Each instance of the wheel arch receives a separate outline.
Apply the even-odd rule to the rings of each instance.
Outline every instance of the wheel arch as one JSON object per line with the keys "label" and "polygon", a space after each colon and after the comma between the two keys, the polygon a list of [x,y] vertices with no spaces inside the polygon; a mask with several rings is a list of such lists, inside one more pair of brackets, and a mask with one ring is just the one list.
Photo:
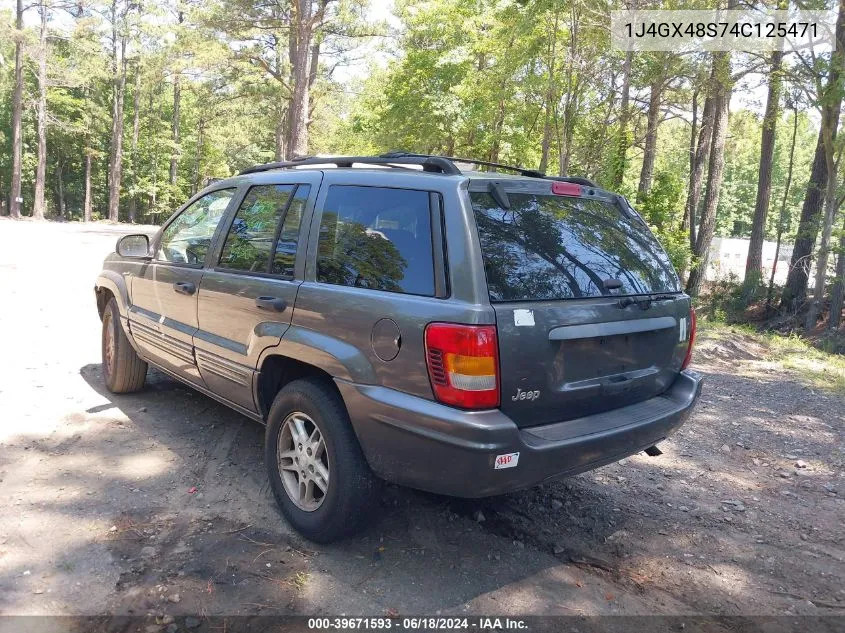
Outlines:
{"label": "wheel arch", "polygon": [[126,282],[123,276],[113,271],[106,270],[100,273],[95,284],[95,291],[99,316],[102,320],[104,310],[110,298],[114,297],[116,301],[120,315],[124,319],[127,315],[127,308],[129,304],[128,290],[126,286]]}
{"label": "wheel arch", "polygon": [[255,380],[254,395],[258,409],[262,419],[266,420],[275,398],[279,391],[286,385],[295,380],[303,378],[312,378],[320,380],[336,392],[343,402],[342,396],[335,383],[332,375],[325,370],[315,365],[278,353],[273,353],[265,356],[262,360]]}
{"label": "wheel arch", "polygon": [[265,349],[258,361],[257,374],[254,384],[254,398],[260,414],[265,419],[276,394],[286,383],[301,377],[316,377],[328,381],[345,404],[342,394],[335,384],[335,379],[362,384],[378,384],[375,369],[359,348],[337,338],[292,324],[288,329],[277,346]]}

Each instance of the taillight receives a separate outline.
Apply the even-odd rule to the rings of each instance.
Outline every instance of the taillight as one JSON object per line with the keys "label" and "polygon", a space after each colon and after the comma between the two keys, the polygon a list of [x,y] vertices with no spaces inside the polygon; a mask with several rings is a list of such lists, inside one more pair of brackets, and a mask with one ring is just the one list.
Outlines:
{"label": "taillight", "polygon": [[434,394],[438,402],[469,409],[496,408],[499,404],[498,353],[496,325],[467,325],[444,323],[431,323],[425,329],[426,362]]}
{"label": "taillight", "polygon": [[691,361],[696,334],[697,325],[695,312],[694,308],[690,308],[689,319],[690,319],[689,330],[689,342],[687,351],[681,367],[682,370],[687,368]]}

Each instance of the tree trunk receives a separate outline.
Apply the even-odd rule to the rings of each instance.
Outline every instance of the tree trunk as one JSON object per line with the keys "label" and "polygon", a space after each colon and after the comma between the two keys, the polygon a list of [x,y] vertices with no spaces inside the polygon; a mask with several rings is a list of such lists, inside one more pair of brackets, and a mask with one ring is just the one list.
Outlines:
{"label": "tree trunk", "polygon": [[311,59],[309,69],[309,75],[308,84],[309,90],[313,89],[318,76],[319,66],[319,60],[321,45],[319,41],[315,41],[311,47],[310,51]]}
{"label": "tree trunk", "polygon": [[92,158],[90,150],[86,148],[84,159],[84,199],[83,220],[88,223],[92,218],[92,201],[91,197],[92,189]]}
{"label": "tree trunk", "polygon": [[839,242],[839,252],[836,269],[836,277],[832,292],[831,301],[831,310],[828,324],[828,328],[832,330],[836,330],[840,327],[843,304],[843,297],[845,297],[845,222],[843,222],[843,227]]}
{"label": "tree trunk", "polygon": [[21,181],[22,159],[22,131],[23,59],[23,15],[24,9],[22,0],[17,0],[16,5],[15,61],[15,82],[12,107],[12,167],[9,212],[11,217],[17,219],[21,218]]}
{"label": "tree trunk", "polygon": [[643,159],[637,195],[637,202],[642,203],[652,184],[656,152],[657,135],[660,122],[660,109],[664,80],[662,76],[654,81],[650,88],[650,95],[647,119],[647,127]]}
{"label": "tree trunk", "polygon": [[771,53],[769,86],[765,113],[762,124],[761,141],[761,151],[758,172],[758,184],[745,273],[743,297],[746,303],[752,301],[754,292],[761,282],[762,276],[762,252],[766,222],[770,202],[772,178],[772,170],[777,124],[780,114],[780,101],[782,80],[781,71],[783,56],[783,50],[776,50]]}
{"label": "tree trunk", "polygon": [[201,118],[198,124],[197,138],[194,161],[191,195],[193,195],[200,189],[200,172],[201,160],[204,142],[205,119]]}
{"label": "tree trunk", "polygon": [[704,207],[693,254],[697,260],[692,269],[687,285],[686,292],[692,296],[698,296],[709,262],[709,253],[715,227],[716,213],[723,174],[725,141],[726,141],[731,91],[730,64],[730,52],[718,51],[713,54],[713,69],[712,86],[715,91],[713,105],[714,112],[712,146],[709,159],[707,189],[704,202]]}
{"label": "tree trunk", "polygon": [[[319,58],[321,47],[320,42],[317,41],[312,45],[310,50],[311,60],[310,64],[308,85],[309,95],[312,94],[314,86],[318,75],[319,65]],[[310,128],[313,118],[313,112],[316,102],[309,98],[309,107],[307,125],[310,133]]]}
{"label": "tree trunk", "polygon": [[572,150],[572,140],[574,132],[574,115],[577,110],[578,81],[575,77],[574,65],[578,52],[578,24],[573,5],[570,9],[570,17],[569,28],[570,34],[568,46],[569,50],[568,63],[566,73],[566,96],[564,104],[562,134],[559,139],[559,175],[564,176],[568,174]]}
{"label": "tree trunk", "polygon": [[169,171],[169,183],[171,188],[175,188],[177,179],[180,150],[180,120],[181,98],[181,76],[178,72],[174,77],[173,94],[173,109],[171,134],[172,146]]}
{"label": "tree trunk", "polygon": [[48,10],[45,0],[40,0],[39,7],[41,16],[38,55],[38,75],[39,95],[37,107],[37,162],[32,213],[33,219],[43,219],[45,215],[45,197],[47,150],[47,132],[46,128],[47,102],[47,36]]}
{"label": "tree trunk", "polygon": [[[809,305],[805,323],[805,329],[808,333],[815,328],[817,319],[822,310],[827,273],[829,250],[832,232],[832,227],[837,209],[836,191],[837,184],[835,176],[828,178],[824,204],[825,212],[822,225],[822,235],[817,257],[813,297]],[[828,173],[836,175],[836,166],[833,162],[833,157],[829,155]]]}
{"label": "tree trunk", "polygon": [[[689,166],[689,174],[692,176],[695,164],[696,148],[696,140],[698,124],[698,99],[700,91],[697,85],[693,91],[692,97],[690,131],[688,152]],[[684,212],[680,227],[682,232],[690,233],[690,219],[688,206],[685,203]],[[677,271],[679,278],[683,279],[687,277],[687,263],[685,262],[684,266]],[[694,244],[694,240],[692,240],[690,245]]]}
{"label": "tree trunk", "polygon": [[[806,191],[798,229],[796,233],[790,267],[782,299],[782,306],[789,310],[795,310],[805,301],[812,254],[818,231],[818,222],[823,203],[823,192],[826,188],[828,175],[824,153],[823,130],[820,130],[809,180]],[[828,125],[823,114],[822,126]]]}
{"label": "tree trunk", "polygon": [[845,63],[845,0],[840,0],[836,29],[837,48],[831,61],[828,81],[821,97],[821,123],[810,178],[807,187],[790,265],[790,269],[782,299],[782,305],[785,309],[793,311],[798,309],[805,301],[810,268],[812,263],[812,255],[819,229],[819,220],[822,212],[824,195],[827,188],[828,178],[834,176],[828,172],[827,147],[829,138],[832,152],[832,142],[835,138],[842,104],[842,96],[839,84]]}
{"label": "tree trunk", "polygon": [[275,133],[275,160],[280,161],[284,160],[286,154],[285,139],[287,127],[287,119],[286,115],[287,111],[281,104],[281,100],[280,99],[279,110],[276,120]]}
{"label": "tree trunk", "polygon": [[[275,150],[274,161],[283,161],[286,156],[286,141],[288,136],[287,113],[288,112],[289,96],[283,95],[280,82],[279,94],[276,100],[275,118],[274,141]],[[275,67],[277,77],[282,78],[284,54],[282,38],[275,36],[274,43]],[[290,45],[294,38],[289,38],[289,58],[293,53],[293,49]]]}
{"label": "tree trunk", "polygon": [[122,33],[118,43],[117,4],[118,0],[112,0],[112,17],[113,53],[112,65],[113,77],[112,134],[109,167],[109,192],[108,215],[110,221],[115,222],[119,221],[119,209],[122,174],[122,159],[124,103],[126,76],[126,54],[127,37],[125,33],[125,25],[121,25]]}
{"label": "tree trunk", "polygon": [[498,107],[498,114],[492,129],[493,133],[493,144],[491,149],[489,161],[494,163],[499,161],[499,156],[502,130],[506,111],[506,103],[504,98],[501,98]]}
{"label": "tree trunk", "polygon": [[[180,116],[181,104],[181,75],[180,68],[177,68],[174,75],[173,94],[173,107],[171,137],[172,144],[172,148],[170,160],[169,175],[170,194],[172,197],[175,193],[178,172],[178,168],[181,151],[180,144],[180,126],[181,120]],[[184,13],[180,10],[178,13],[178,24],[182,24],[184,20]]]}
{"label": "tree trunk", "polygon": [[798,109],[797,102],[793,102],[793,126],[789,157],[786,183],[780,209],[777,230],[775,253],[768,287],[766,304],[768,309],[771,306],[774,282],[779,256],[784,228],[786,208],[793,176],[794,158],[796,144],[798,123]]}
{"label": "tree trunk", "polygon": [[312,13],[312,0],[294,0],[294,22],[292,32],[293,41],[291,62],[293,74],[293,92],[289,114],[290,138],[288,149],[288,158],[307,155],[308,143],[308,115],[310,107],[310,96],[309,83],[311,59],[310,52],[313,34]]}
{"label": "tree trunk", "polygon": [[135,79],[133,93],[133,127],[130,152],[132,169],[132,191],[129,202],[128,213],[128,218],[129,222],[134,224],[136,222],[138,197],[137,190],[139,165],[137,158],[137,149],[139,137],[140,115],[139,117],[140,105],[141,79],[141,68],[138,66],[135,73]]}
{"label": "tree trunk", "polygon": [[56,181],[58,205],[58,214],[62,219],[66,218],[66,202],[64,181],[63,174],[63,164],[60,160],[56,166]]}
{"label": "tree trunk", "polygon": [[[152,185],[149,194],[149,200],[148,209],[152,212],[157,223],[158,219],[159,211],[157,207],[158,181],[158,144],[153,144],[152,159],[150,167],[152,174]],[[160,83],[155,89],[150,89],[149,96],[148,110],[152,113],[151,120],[156,121],[161,120],[161,107],[155,108],[156,99],[161,93]],[[158,99],[159,105],[162,101]]]}
{"label": "tree trunk", "polygon": [[567,85],[567,96],[564,103],[562,138],[560,142],[559,155],[559,174],[563,176],[567,175],[569,171],[569,165],[571,161],[573,140],[575,127],[575,115],[579,108],[578,96],[580,89],[580,83],[575,77],[574,69],[570,66],[568,70]]}
{"label": "tree trunk", "polygon": [[543,135],[541,145],[541,157],[538,169],[541,172],[545,173],[547,169],[553,131],[552,118],[552,113],[556,103],[555,78],[555,67],[557,44],[557,38],[559,22],[559,14],[556,12],[547,50],[548,56],[547,71],[548,69],[548,79],[545,99],[544,116],[544,124]]}
{"label": "tree trunk", "polygon": [[623,64],[623,82],[621,92],[618,145],[611,180],[611,189],[619,190],[623,182],[627,164],[627,150],[630,143],[628,127],[630,119],[630,88],[631,68],[633,55],[633,51],[626,51]]}
{"label": "tree trunk", "polygon": [[686,213],[689,219],[690,250],[694,252],[696,248],[697,236],[697,211],[700,200],[705,169],[710,157],[710,151],[712,142],[714,115],[715,111],[714,106],[715,101],[712,93],[713,89],[711,85],[705,98],[698,141],[691,170],[686,207]]}
{"label": "tree trunk", "polygon": [[[696,140],[698,121],[698,105],[699,89],[696,85],[692,95],[691,118],[691,124],[688,155],[689,155],[689,171],[690,177],[693,173],[695,164],[696,148]],[[688,232],[690,224],[689,210],[687,205],[685,205],[681,226],[682,231]]]}

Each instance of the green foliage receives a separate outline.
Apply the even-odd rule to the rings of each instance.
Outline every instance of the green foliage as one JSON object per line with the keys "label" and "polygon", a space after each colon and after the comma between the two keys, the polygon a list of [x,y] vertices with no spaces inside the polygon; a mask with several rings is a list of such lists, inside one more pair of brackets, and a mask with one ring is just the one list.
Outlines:
{"label": "green foliage", "polygon": [[[212,178],[228,177],[247,166],[276,159],[274,135],[290,99],[290,66],[287,60],[291,13],[287,2],[259,5],[241,0],[216,0],[204,4],[170,0],[159,3],[130,1],[126,20],[118,18],[118,30],[128,32],[120,217],[127,220],[130,206],[135,206],[137,221],[159,223]],[[48,216],[56,217],[64,206],[67,219],[82,219],[85,195],[84,156],[92,156],[91,186],[93,218],[106,216],[113,93],[111,1],[97,0],[83,3],[51,3],[48,45],[48,151],[47,196]],[[6,200],[11,178],[11,97],[14,80],[14,14],[5,8],[0,9],[0,199]],[[31,207],[35,159],[35,126],[33,102],[37,93],[35,47],[37,25],[29,26],[34,7],[27,3],[24,33],[23,208],[26,214]],[[363,17],[367,4],[361,0],[342,0],[330,3],[314,39],[332,52],[334,64],[342,60],[366,30]],[[334,81],[327,66],[319,61],[312,87],[311,129],[316,131],[313,147],[333,150],[329,131],[337,128],[343,86]],[[173,142],[174,82],[178,74],[181,88],[179,141]],[[177,158],[176,182],[170,183],[170,160]],[[265,63],[272,62],[278,79],[269,73]],[[367,25],[366,33],[378,32],[380,25]],[[136,104],[138,124],[137,142],[135,132]]]}
{"label": "green foliage", "polygon": [[[595,117],[581,117],[585,103],[593,105],[599,113],[612,117],[614,92],[608,78],[621,61],[613,56],[601,57],[596,53],[600,44],[606,51],[607,33],[578,18],[585,7],[576,3],[570,8],[557,2],[506,3],[489,0],[438,0],[427,2],[409,0],[397,6],[405,27],[401,42],[402,54],[384,70],[374,73],[364,85],[362,97],[353,106],[343,137],[357,139],[362,146],[379,150],[402,149],[489,158],[536,167],[540,162],[545,113],[549,111],[551,133],[548,171],[557,173],[561,148],[570,152],[571,171],[589,175],[604,173],[607,158],[599,141],[612,138],[608,125]],[[572,141],[565,143],[566,127],[571,127]],[[550,90],[555,102],[549,102]],[[567,104],[567,94],[574,98]]]}
{"label": "green foliage", "polygon": [[712,321],[733,324],[745,321],[746,303],[743,298],[743,287],[736,275],[730,274],[726,277],[719,279],[710,284],[707,294],[702,297],[697,307],[698,311],[704,316]]}
{"label": "green foliage", "polygon": [[666,250],[677,271],[687,270],[690,263],[690,252],[688,234],[681,227],[681,221],[684,211],[685,196],[684,185],[680,175],[666,171],[659,171],[656,175],[651,189],[643,198],[639,211]]}

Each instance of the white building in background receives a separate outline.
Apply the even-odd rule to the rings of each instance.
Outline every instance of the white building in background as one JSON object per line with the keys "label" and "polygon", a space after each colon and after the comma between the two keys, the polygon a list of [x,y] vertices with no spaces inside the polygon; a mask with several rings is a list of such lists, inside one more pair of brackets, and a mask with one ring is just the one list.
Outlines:
{"label": "white building in background", "polygon": [[[715,237],[711,245],[709,265],[706,274],[706,280],[711,281],[736,277],[739,282],[744,278],[749,245],[749,240],[742,238],[723,238]],[[781,243],[775,277],[775,283],[783,286],[787,277],[793,245]],[[767,285],[774,261],[776,242],[764,241],[762,255],[763,280]]]}

